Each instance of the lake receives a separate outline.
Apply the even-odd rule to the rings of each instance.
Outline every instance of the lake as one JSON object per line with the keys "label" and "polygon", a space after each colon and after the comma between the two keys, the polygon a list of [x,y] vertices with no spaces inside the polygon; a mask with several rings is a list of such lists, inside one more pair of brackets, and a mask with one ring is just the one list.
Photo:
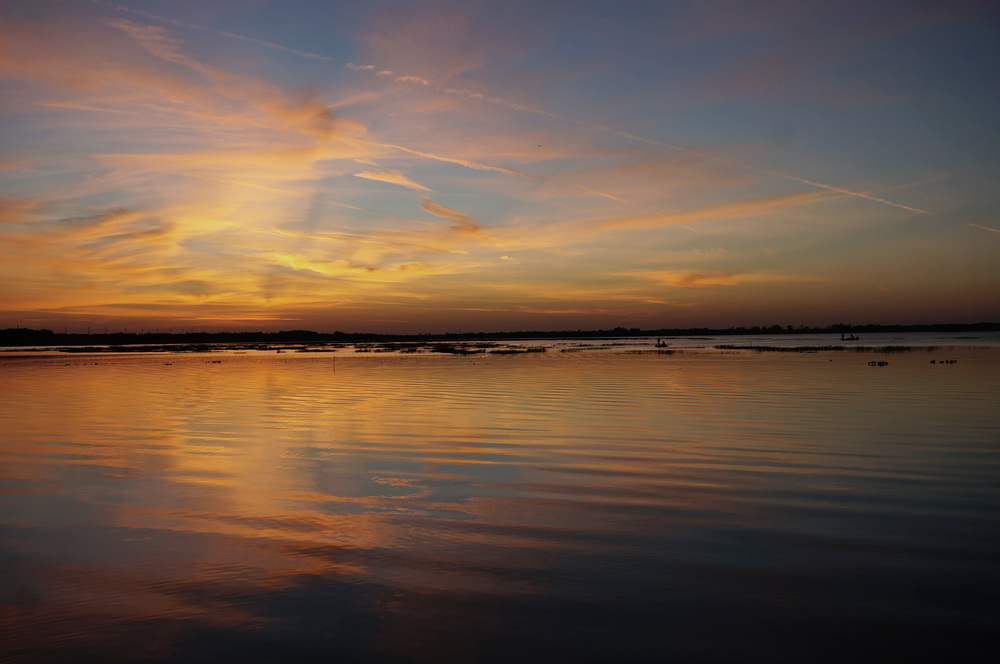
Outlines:
{"label": "lake", "polygon": [[1000,633],[1000,348],[993,341],[908,338],[853,349],[786,352],[720,348],[674,339],[665,351],[644,342],[546,341],[450,354],[343,346],[322,354],[241,350],[206,353],[0,353],[0,660],[12,662],[665,662],[987,661]]}

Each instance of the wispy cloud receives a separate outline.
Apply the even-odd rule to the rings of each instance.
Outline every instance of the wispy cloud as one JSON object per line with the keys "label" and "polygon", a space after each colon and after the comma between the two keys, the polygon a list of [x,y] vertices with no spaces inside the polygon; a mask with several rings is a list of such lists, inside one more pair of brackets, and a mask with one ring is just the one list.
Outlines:
{"label": "wispy cloud", "polygon": [[703,221],[711,221],[726,220],[764,213],[782,208],[818,202],[829,198],[829,194],[822,192],[808,192],[757,199],[751,199],[666,212],[656,211],[652,214],[595,220],[592,224],[595,228],[612,229],[646,228]]}
{"label": "wispy cloud", "polygon": [[439,204],[422,195],[419,199],[421,209],[430,214],[438,217],[450,220],[454,222],[453,228],[464,234],[478,234],[482,228],[480,224],[466,214]]}
{"label": "wispy cloud", "polygon": [[293,102],[272,86],[251,78],[232,74],[204,64],[187,54],[182,48],[183,42],[160,27],[140,24],[124,19],[108,19],[105,23],[124,32],[134,39],[153,55],[166,61],[187,67],[203,76],[213,87],[213,92],[222,94],[235,101],[253,104],[259,113],[280,122],[283,127],[293,127],[303,132],[326,138],[333,134],[335,121],[324,106],[312,101]]}
{"label": "wispy cloud", "polygon": [[419,191],[430,192],[430,189],[413,181],[396,170],[386,170],[384,171],[364,171],[357,173],[353,173],[355,177],[398,185]]}
{"label": "wispy cloud", "polygon": [[110,108],[103,108],[69,102],[57,103],[59,102],[35,102],[35,105],[46,108],[87,111],[93,112],[108,113],[126,115],[138,115],[139,111],[132,111]]}
{"label": "wispy cloud", "polygon": [[[270,42],[226,31],[207,30],[217,35],[231,39],[245,41],[265,48],[283,52],[309,59],[323,61],[332,61],[331,57],[299,50]],[[204,27],[184,22],[179,20],[161,16],[142,10],[105,2],[105,6],[120,12],[125,12],[144,17],[144,18],[169,25],[196,30],[206,30]]]}
{"label": "wispy cloud", "polygon": [[799,274],[789,274],[768,270],[762,270],[743,272],[720,271],[664,270],[631,271],[625,274],[644,280],[648,280],[679,288],[692,288],[696,289],[722,287],[733,287],[748,283],[772,283],[793,282],[798,283],[815,279],[816,277]]}
{"label": "wispy cloud", "polygon": [[[476,311],[488,321],[566,319],[575,327],[622,317],[662,324],[670,315],[736,307],[770,312],[766,299],[801,302],[843,297],[822,281],[847,270],[858,283],[879,283],[900,299],[975,275],[980,301],[989,302],[985,276],[997,273],[985,257],[997,232],[986,196],[963,197],[994,173],[964,168],[962,159],[936,160],[933,142],[909,144],[903,154],[927,149],[916,167],[888,152],[872,165],[856,150],[858,139],[801,106],[759,103],[761,91],[788,89],[787,80],[807,83],[809,104],[837,107],[845,126],[865,113],[859,136],[892,123],[890,112],[921,113],[926,97],[873,71],[863,90],[841,81],[821,85],[808,68],[826,57],[818,51],[804,68],[743,43],[728,44],[709,68],[695,57],[703,45],[733,34],[778,35],[759,43],[778,44],[792,26],[813,25],[810,10],[795,7],[782,19],[768,2],[737,11],[754,25],[730,24],[731,14],[659,6],[691,30],[689,72],[671,65],[675,44],[634,31],[639,48],[614,39],[616,26],[606,22],[583,42],[552,13],[535,32],[541,51],[526,50],[522,34],[505,41],[487,18],[504,13],[475,7],[454,15],[359,13],[360,34],[338,29],[337,53],[350,53],[346,65],[311,50],[331,34],[311,22],[294,42],[245,15],[227,24],[228,9],[215,8],[208,27],[109,3],[80,4],[72,18],[0,16],[0,77],[9,92],[0,103],[4,145],[0,153],[0,297],[8,310],[111,315],[157,315],[202,319],[319,321],[332,307],[376,320],[413,320]],[[751,50],[744,72],[757,77],[733,83],[713,69]],[[767,141],[769,125],[813,113],[795,127],[796,142]],[[685,85],[717,100],[741,100],[723,108],[699,101]],[[636,68],[640,55],[664,64],[659,68]],[[830,135],[804,136],[807,127],[824,127]],[[605,97],[603,87],[618,69],[622,74]],[[578,25],[596,27],[586,7]],[[897,8],[888,8],[889,22],[903,21]]]}

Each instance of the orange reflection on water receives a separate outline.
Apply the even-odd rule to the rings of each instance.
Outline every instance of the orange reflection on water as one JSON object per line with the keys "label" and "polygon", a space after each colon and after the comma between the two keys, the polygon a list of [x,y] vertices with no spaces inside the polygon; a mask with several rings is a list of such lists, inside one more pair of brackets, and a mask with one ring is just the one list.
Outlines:
{"label": "orange reflection on water", "polygon": [[[135,622],[161,620],[165,642],[183,640],[181,623],[208,630],[265,630],[319,614],[336,644],[353,632],[367,634],[384,654],[416,656],[445,648],[459,661],[476,650],[429,618],[415,618],[419,608],[487,634],[502,603],[549,597],[571,579],[614,578],[639,564],[663,571],[697,562],[740,559],[751,572],[772,559],[766,546],[755,559],[746,538],[792,533],[797,537],[877,537],[844,514],[878,515],[912,483],[942,486],[980,481],[979,471],[936,442],[943,432],[972,451],[984,449],[998,390],[994,354],[967,352],[943,370],[924,352],[890,358],[890,371],[870,367],[859,353],[773,356],[692,351],[678,354],[554,353],[521,356],[332,358],[211,356],[93,356],[83,361],[7,361],[0,365],[9,396],[0,406],[5,442],[0,451],[3,544],[21,585],[4,595],[0,636],[16,635],[22,645],[54,625],[73,643],[97,653],[85,632],[107,625],[102,643],[142,634]],[[611,601],[619,590],[591,587],[588,601]],[[364,628],[330,626],[363,615]],[[598,573],[574,568],[581,559],[598,565]],[[431,636],[413,640],[417,626]],[[952,378],[942,397],[941,376]],[[625,584],[626,597],[640,588]]]}

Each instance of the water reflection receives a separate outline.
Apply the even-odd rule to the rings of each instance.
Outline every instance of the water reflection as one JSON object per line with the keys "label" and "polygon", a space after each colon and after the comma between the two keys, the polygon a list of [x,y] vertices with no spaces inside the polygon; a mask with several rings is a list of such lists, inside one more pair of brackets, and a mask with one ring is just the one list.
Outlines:
{"label": "water reflection", "polygon": [[997,419],[992,406],[1000,400],[995,352],[962,351],[960,364],[932,368],[925,353],[895,358],[886,370],[868,368],[866,358],[825,353],[774,358],[750,353],[553,353],[505,357],[226,357],[219,364],[197,356],[101,357],[91,364],[9,359],[0,366],[7,395],[0,406],[0,559],[0,636],[13,661],[219,661],[509,661],[523,658],[590,661],[746,661],[841,661],[872,641],[895,655],[955,657],[986,645],[1000,616],[999,581]]}

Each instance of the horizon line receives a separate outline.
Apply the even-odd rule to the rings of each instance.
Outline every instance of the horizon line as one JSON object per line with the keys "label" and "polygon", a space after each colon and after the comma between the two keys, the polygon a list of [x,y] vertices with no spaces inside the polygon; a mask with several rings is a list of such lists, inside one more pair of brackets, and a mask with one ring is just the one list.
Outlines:
{"label": "horizon line", "polygon": [[647,328],[617,326],[613,328],[601,329],[500,330],[482,331],[402,332],[343,331],[339,330],[328,332],[299,328],[266,331],[261,329],[225,330],[190,329],[180,325],[175,333],[173,326],[164,330],[154,326],[151,330],[139,325],[139,330],[129,331],[127,326],[113,332],[104,327],[104,331],[91,331],[89,327],[86,332],[56,331],[48,328],[12,327],[0,329],[0,335],[7,336],[11,333],[31,333],[67,337],[145,336],[238,335],[260,335],[303,334],[313,336],[357,336],[406,338],[410,337],[543,335],[547,336],[560,335],[574,336],[587,335],[619,335],[640,336],[644,335],[694,333],[698,334],[735,332],[740,334],[749,332],[789,334],[797,332],[808,333],[835,332],[867,329],[904,330],[904,328],[924,328],[975,329],[981,331],[1000,330],[1000,321],[977,321],[958,323],[835,323],[822,326],[779,324],[746,326],[738,325],[725,328],[698,326]]}

